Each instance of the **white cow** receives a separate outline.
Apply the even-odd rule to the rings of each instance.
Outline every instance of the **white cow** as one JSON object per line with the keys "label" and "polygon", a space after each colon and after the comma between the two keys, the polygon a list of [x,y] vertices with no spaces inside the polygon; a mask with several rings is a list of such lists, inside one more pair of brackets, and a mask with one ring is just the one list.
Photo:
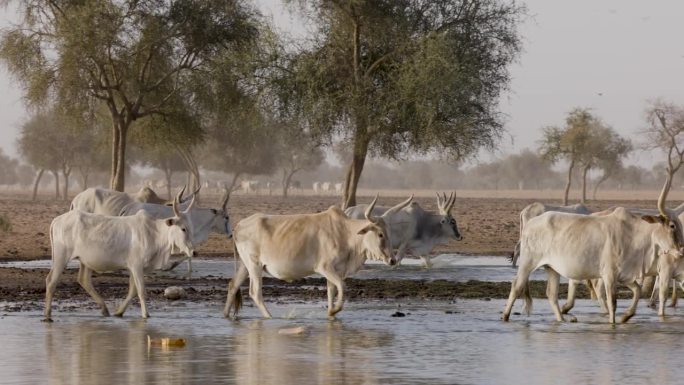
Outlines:
{"label": "white cow", "polygon": [[179,212],[175,201],[172,207],[174,215],[166,219],[154,219],[142,211],[133,216],[125,217],[111,217],[74,210],[61,215],[53,220],[50,227],[50,235],[52,250],[52,265],[46,281],[45,321],[51,321],[51,305],[57,283],[68,262],[73,259],[77,259],[82,267],[88,267],[79,273],[78,282],[100,306],[104,316],[108,316],[109,312],[104,301],[94,288],[89,274],[81,274],[87,271],[105,272],[126,269],[130,271],[129,290],[128,295],[115,314],[119,316],[123,315],[129,302],[137,292],[141,305],[143,318],[148,318],[148,313],[145,301],[144,273],[166,266],[173,248],[177,248],[190,258],[194,255],[194,247],[192,241],[192,225],[187,212]]}
{"label": "white cow", "polygon": [[389,232],[383,220],[370,215],[377,200],[377,196],[366,211],[366,219],[362,220],[350,219],[338,208],[334,206],[323,212],[315,214],[281,215],[255,214],[240,221],[236,226],[234,232],[234,240],[237,271],[228,286],[227,301],[224,310],[224,316],[229,317],[232,307],[236,316],[241,304],[240,284],[250,275],[250,295],[264,317],[270,318],[270,314],[264,304],[262,296],[262,273],[267,272],[275,278],[287,281],[292,281],[316,273],[320,274],[327,279],[328,299],[328,316],[332,317],[342,309],[344,298],[344,279],[358,271],[367,259],[380,260],[391,266],[395,263],[391,256]]}
{"label": "white cow", "polygon": [[245,194],[248,194],[253,193],[258,194],[258,190],[260,186],[259,182],[255,180],[244,180],[240,182],[240,184],[241,188]]}
{"label": "white cow", "polygon": [[[76,195],[71,203],[70,210],[76,210],[103,215],[118,216],[123,208],[128,205],[135,202],[142,203],[152,203],[157,204],[170,205],[172,202],[159,198],[155,192],[148,187],[144,187],[135,194],[129,194],[111,189],[99,188],[89,188]],[[184,186],[180,194],[180,203],[183,204],[189,201],[190,197],[194,197],[198,190],[185,198],[182,196],[185,190]]]}
{"label": "white cow", "polygon": [[[194,207],[194,195],[189,205],[185,208],[193,225],[193,244],[199,247],[208,240],[210,233],[225,235],[229,238],[233,237],[230,225],[230,220],[227,210],[227,206],[230,196],[229,191],[226,190],[219,209]],[[172,214],[172,207],[161,205],[133,202],[123,208],[118,215],[125,216],[134,215],[141,210],[145,211],[150,217],[158,219],[165,218]],[[188,276],[192,271],[192,259],[183,257],[175,260],[163,270],[171,270],[181,263],[187,260],[188,266]]]}
{"label": "white cow", "polygon": [[625,322],[634,315],[641,290],[636,281],[649,271],[657,270],[669,275],[670,258],[681,258],[681,224],[677,218],[668,218],[664,216],[635,215],[623,208],[617,208],[611,214],[603,216],[591,216],[554,212],[545,213],[528,221],[523,229],[519,267],[516,278],[512,282],[511,292],[501,319],[507,321],[516,298],[524,293],[527,313],[531,310],[532,300],[529,294],[529,274],[541,266],[545,267],[548,274],[547,296],[558,321],[564,321],[558,302],[558,289],[560,276],[576,280],[602,279],[605,290],[610,323],[615,323],[615,302],[613,302],[616,283],[622,283],[629,287],[634,294],[632,303],[621,320]]}
{"label": "white cow", "polygon": [[321,191],[325,194],[327,195],[328,194],[332,191],[332,184],[329,182],[323,182],[321,185]]}
{"label": "white cow", "polygon": [[[592,213],[587,207],[582,204],[577,204],[566,206],[557,206],[545,204],[539,202],[535,202],[530,204],[523,209],[520,214],[520,232],[521,236],[526,223],[531,219],[540,215],[546,212],[559,212],[579,214],[584,215],[588,215]],[[513,253],[510,258],[512,265],[516,266],[517,261],[520,251],[520,240],[518,240]]]}
{"label": "white cow", "polygon": [[[462,240],[456,221],[451,212],[456,199],[454,192],[447,198],[446,193],[441,197],[437,195],[438,213],[423,210],[416,201],[411,203],[413,196],[406,200],[403,207],[398,210],[391,210],[381,207],[376,207],[372,214],[376,216],[381,216],[390,228],[392,236],[392,248],[398,251],[395,256],[398,265],[406,255],[413,255],[421,258],[426,268],[431,266],[430,254],[437,245],[444,244],[452,239],[458,241]],[[358,205],[349,208],[344,212],[351,218],[360,219],[367,205]]]}

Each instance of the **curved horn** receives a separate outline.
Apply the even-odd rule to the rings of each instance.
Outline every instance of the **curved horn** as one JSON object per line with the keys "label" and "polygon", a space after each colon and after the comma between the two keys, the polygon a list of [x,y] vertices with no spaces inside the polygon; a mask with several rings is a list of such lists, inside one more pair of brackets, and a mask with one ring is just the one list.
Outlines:
{"label": "curved horn", "polygon": [[447,213],[450,212],[455,202],[456,197],[455,192],[452,192],[449,197],[449,200],[446,206],[446,208],[445,210]]}
{"label": "curved horn", "polygon": [[439,210],[441,210],[443,206],[442,203],[442,199],[438,192],[436,193],[437,199],[437,205]]}
{"label": "curved horn", "polygon": [[401,210],[410,204],[414,197],[414,194],[411,194],[409,198],[402,202],[392,207],[385,212],[382,216],[385,217],[393,214]]}
{"label": "curved horn", "polygon": [[221,203],[221,207],[223,212],[225,213],[227,208],[227,204],[229,200],[230,196],[230,192],[228,188],[225,185],[224,188],[224,196]]}
{"label": "curved horn", "polygon": [[176,196],[173,201],[172,206],[173,212],[175,217],[180,217],[180,213],[178,207],[180,200],[181,197],[185,189],[185,187],[183,187],[179,193]]}
{"label": "curved horn", "polygon": [[184,213],[188,213],[194,206],[196,202],[196,196],[193,192],[193,194],[189,196],[191,196],[191,200],[190,203],[184,211]]}
{"label": "curved horn", "polygon": [[376,221],[378,220],[371,215],[376,203],[378,198],[378,194],[377,193],[374,199],[374,200],[370,203],[365,212],[365,218],[371,222],[374,223],[378,222]]}
{"label": "curved horn", "polygon": [[657,206],[659,211],[662,216],[667,217],[667,215],[665,211],[665,202],[667,198],[667,196],[671,187],[672,178],[668,175],[668,176],[659,196]]}
{"label": "curved horn", "polygon": [[177,197],[179,200],[179,202],[181,202],[183,198],[183,193],[184,195],[187,186],[188,185],[184,184],[181,189],[179,193],[178,195],[177,193]]}
{"label": "curved horn", "polygon": [[180,202],[180,203],[184,203],[188,201],[190,198],[194,199],[195,197],[199,192],[201,188],[201,184],[193,193],[185,197],[181,197]]}

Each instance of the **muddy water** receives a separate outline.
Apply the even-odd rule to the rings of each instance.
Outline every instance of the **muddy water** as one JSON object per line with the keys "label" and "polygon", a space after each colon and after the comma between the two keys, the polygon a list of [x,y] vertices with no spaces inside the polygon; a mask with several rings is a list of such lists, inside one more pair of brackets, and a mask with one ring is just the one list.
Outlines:
{"label": "muddy water", "polygon": [[[609,326],[590,301],[581,301],[575,312],[580,322],[559,324],[554,321],[546,301],[535,301],[535,313],[529,317],[514,314],[509,324],[498,320],[503,301],[462,300],[455,303],[428,302],[403,304],[400,310],[407,315],[401,318],[390,317],[397,309],[397,304],[357,303],[348,305],[337,321],[326,321],[322,303],[268,305],[277,318],[261,321],[253,307],[246,308],[240,321],[234,322],[223,319],[219,313],[220,304],[198,304],[186,303],[160,304],[151,310],[153,318],[142,322],[137,306],[124,319],[96,317],[89,311],[55,310],[53,324],[41,323],[39,313],[17,313],[3,316],[0,323],[3,347],[0,351],[0,382],[31,384],[143,384],[213,384],[493,384],[676,383],[684,376],[684,366],[678,364],[677,352],[684,344],[684,318],[673,316],[661,322],[650,309],[642,308],[631,324]],[[147,347],[146,335],[186,338],[187,345],[182,348]],[[280,335],[279,329],[302,326],[306,331],[299,335]]]}
{"label": "muddy water", "polygon": [[[422,268],[422,262],[416,259],[406,259],[402,261],[402,265],[395,268],[390,267],[378,262],[367,262],[363,269],[353,276],[354,278],[363,279],[379,278],[384,279],[429,280],[444,280],[458,282],[465,282],[470,280],[491,281],[497,282],[504,281],[511,281],[517,270],[511,266],[506,257],[467,256],[448,254],[450,255],[441,255],[433,259],[433,266],[429,269]],[[214,277],[231,278],[234,271],[234,259],[204,259],[198,258],[193,261],[193,277]],[[36,260],[34,261],[27,261],[0,263],[0,267],[39,268],[50,269],[50,260]],[[182,264],[174,270],[169,272],[156,272],[160,275],[165,276],[184,277],[187,273],[186,264]],[[532,273],[531,280],[546,279],[546,274],[540,270]],[[78,262],[73,260],[67,268],[78,268]]]}

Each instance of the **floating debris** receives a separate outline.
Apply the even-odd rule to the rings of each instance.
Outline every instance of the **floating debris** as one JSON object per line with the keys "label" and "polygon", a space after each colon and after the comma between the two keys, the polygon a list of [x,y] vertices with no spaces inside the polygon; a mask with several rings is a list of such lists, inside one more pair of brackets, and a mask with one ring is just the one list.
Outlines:
{"label": "floating debris", "polygon": [[278,330],[278,334],[283,335],[300,335],[308,333],[308,329],[302,326],[298,326],[300,327],[282,328]]}

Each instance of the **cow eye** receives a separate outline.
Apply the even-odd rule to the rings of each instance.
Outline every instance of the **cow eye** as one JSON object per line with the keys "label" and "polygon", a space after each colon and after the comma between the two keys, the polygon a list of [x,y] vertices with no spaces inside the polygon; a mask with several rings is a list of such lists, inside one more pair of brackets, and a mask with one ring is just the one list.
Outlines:
{"label": "cow eye", "polygon": [[186,232],[186,229],[184,228],[181,229],[183,230],[181,231]]}
{"label": "cow eye", "polygon": [[380,237],[378,238],[382,238],[385,236],[381,233],[377,235]]}
{"label": "cow eye", "polygon": [[676,227],[677,226],[673,223],[670,223],[670,227],[671,229],[675,229]]}

